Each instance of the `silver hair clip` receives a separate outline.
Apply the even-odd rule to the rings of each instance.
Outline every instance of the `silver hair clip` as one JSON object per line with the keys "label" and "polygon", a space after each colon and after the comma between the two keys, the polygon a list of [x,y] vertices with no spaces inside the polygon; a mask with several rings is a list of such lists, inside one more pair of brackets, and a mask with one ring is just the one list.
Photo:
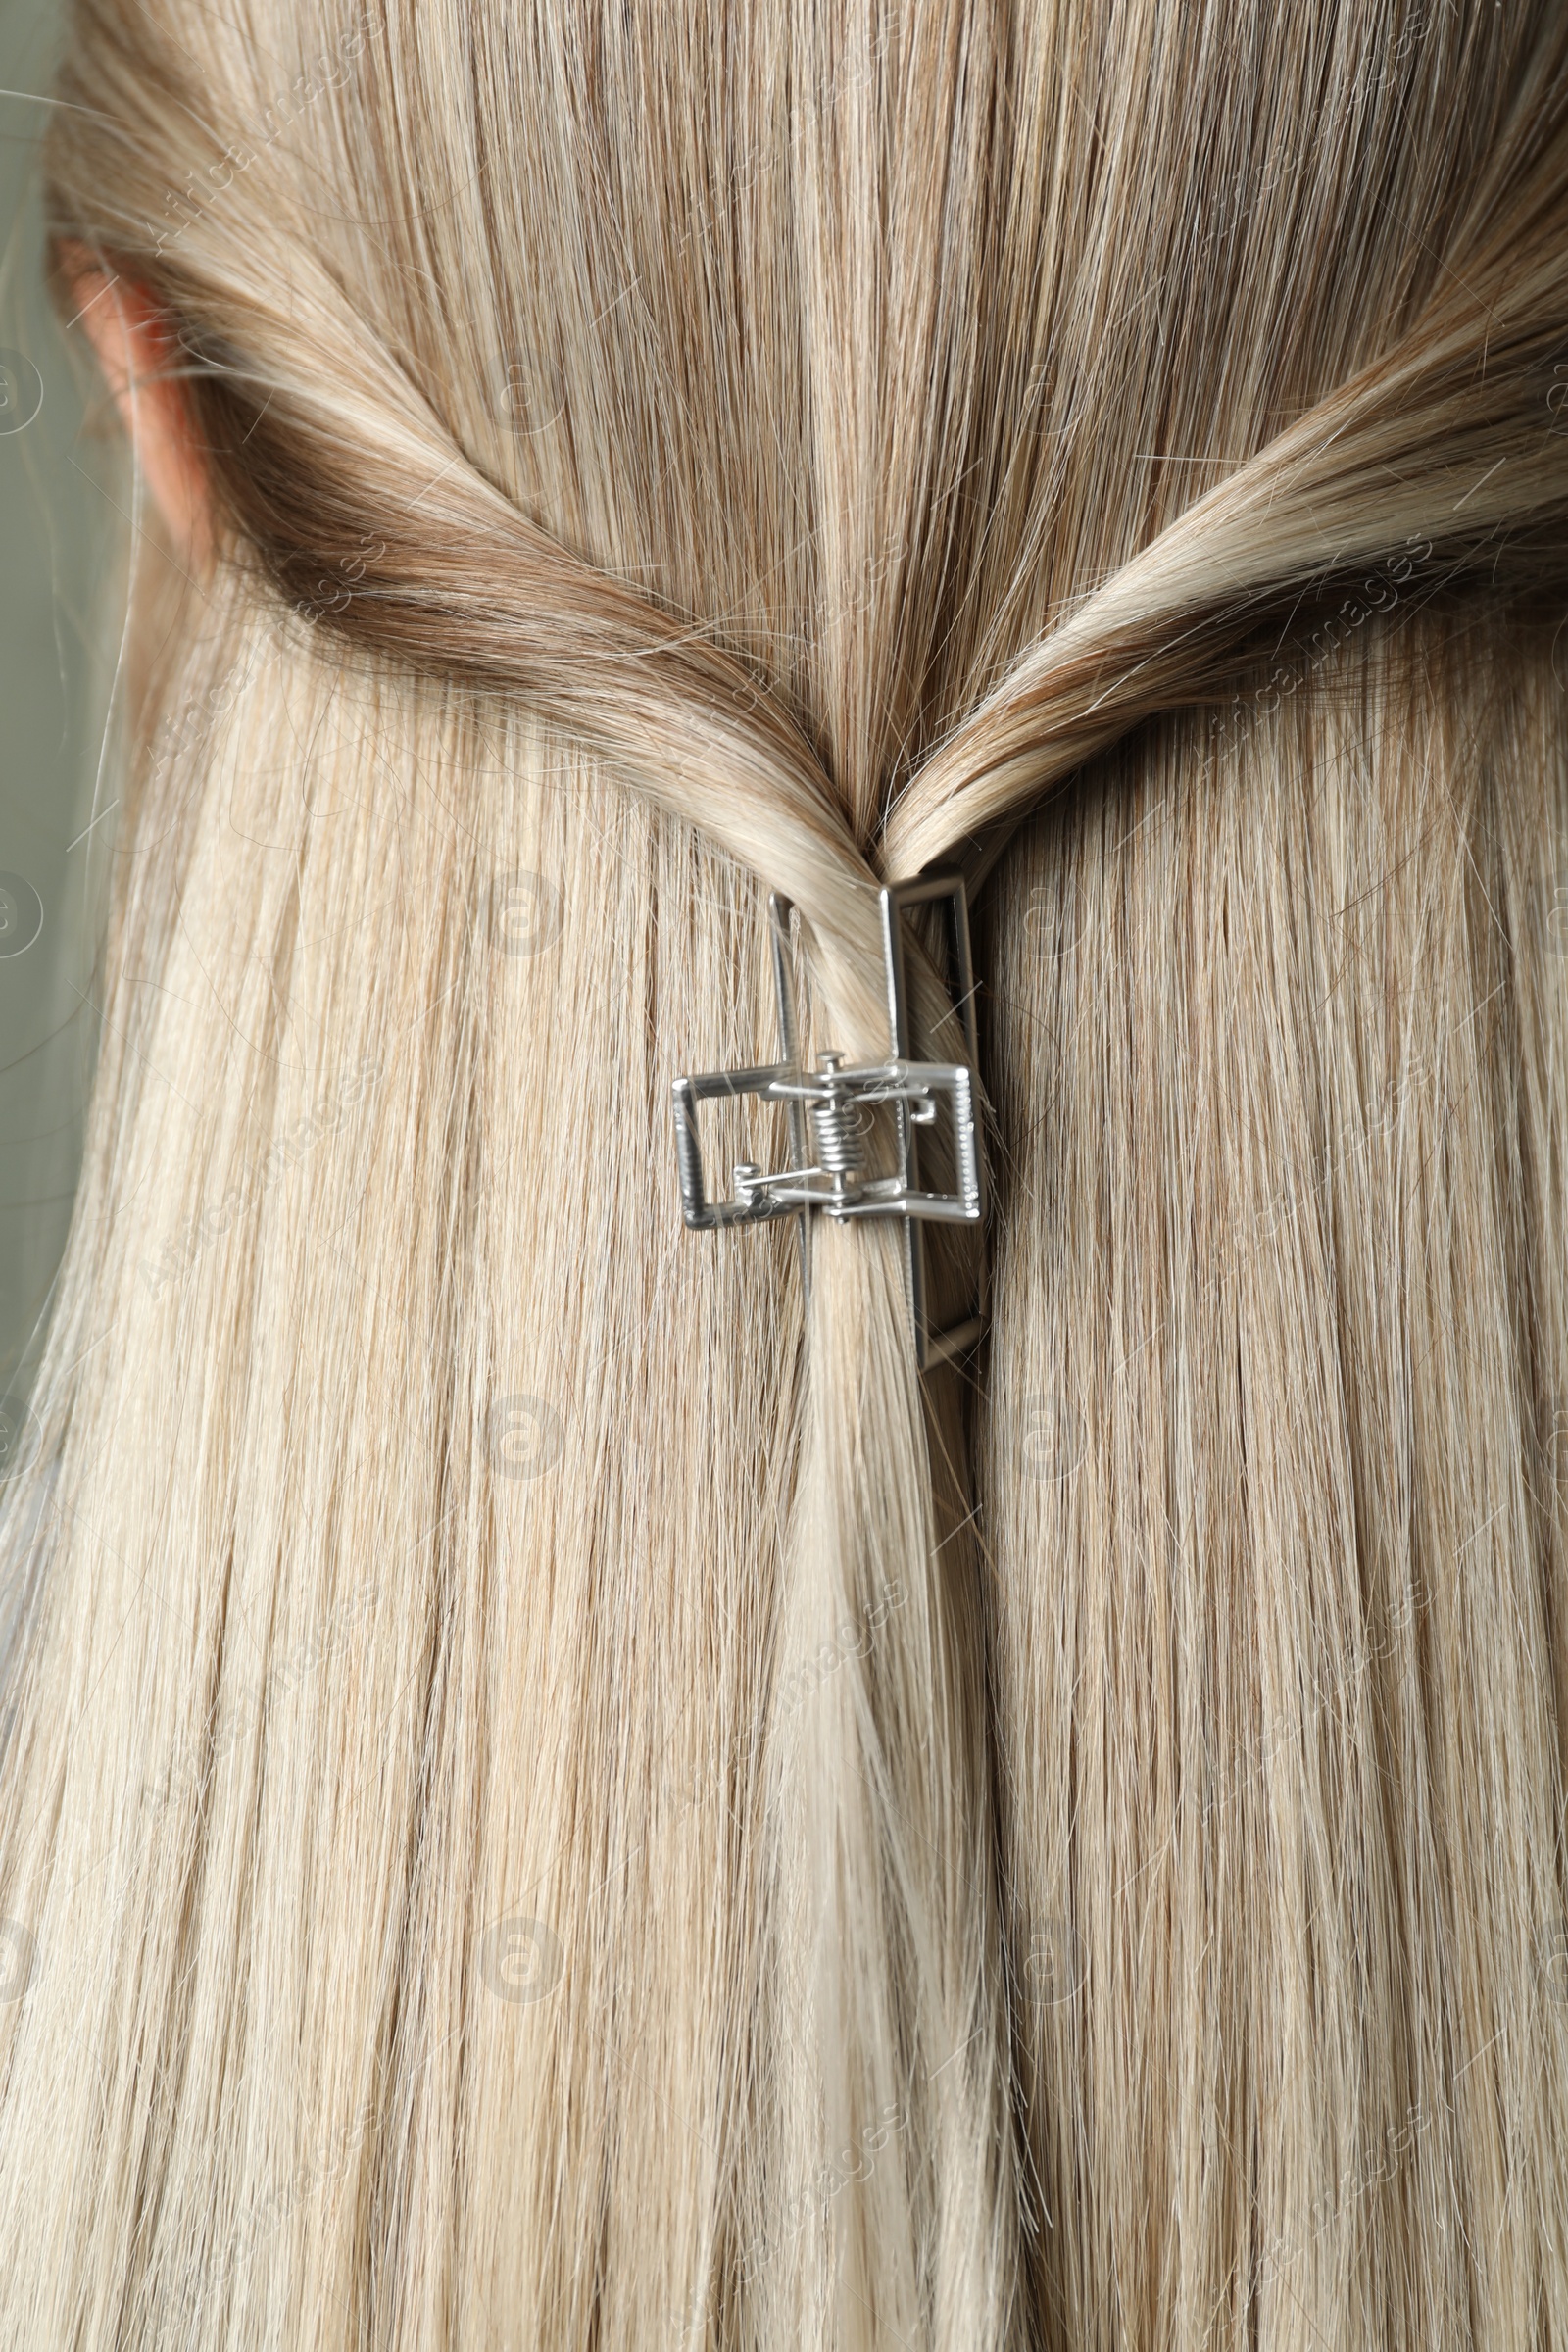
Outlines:
{"label": "silver hair clip", "polygon": [[[842,1054],[823,1053],[813,1072],[801,1067],[789,959],[790,903],[773,893],[769,905],[782,1059],[775,1064],[675,1079],[673,1102],[683,1217],[689,1228],[709,1229],[801,1215],[804,1270],[809,1283],[809,1218],[813,1210],[840,1220],[892,1215],[905,1219],[906,1283],[920,1370],[962,1352],[979,1338],[984,1318],[978,1313],[944,1330],[933,1330],[927,1319],[923,1221],[978,1225],[982,1206],[974,1075],[978,1062],[966,893],[961,875],[948,874],[883,888],[881,897],[891,1054],[879,1064],[846,1068]],[[968,1062],[939,1063],[911,1060],[903,922],[908,907],[941,902],[951,907],[954,991]],[[746,1095],[783,1105],[787,1115],[790,1166],[771,1173],[749,1161],[735,1165],[733,1197],[716,1202],[708,1199],[696,1113],[699,1102]],[[952,1193],[921,1190],[917,1129],[933,1125],[943,1097],[951,1105],[956,1182]],[[883,1178],[865,1172],[864,1106],[891,1102],[896,1112],[897,1173]]]}

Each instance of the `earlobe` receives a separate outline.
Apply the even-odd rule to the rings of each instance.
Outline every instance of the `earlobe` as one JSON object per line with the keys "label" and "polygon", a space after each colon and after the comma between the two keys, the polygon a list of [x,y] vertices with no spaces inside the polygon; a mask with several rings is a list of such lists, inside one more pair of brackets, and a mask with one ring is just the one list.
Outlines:
{"label": "earlobe", "polygon": [[67,243],[57,249],[58,263],[72,296],[69,331],[86,334],[131,439],[138,465],[181,559],[199,573],[208,570],[212,554],[211,509],[206,474],[193,435],[189,407],[176,374],[180,348],[172,322],[140,285],[112,271],[84,246]]}

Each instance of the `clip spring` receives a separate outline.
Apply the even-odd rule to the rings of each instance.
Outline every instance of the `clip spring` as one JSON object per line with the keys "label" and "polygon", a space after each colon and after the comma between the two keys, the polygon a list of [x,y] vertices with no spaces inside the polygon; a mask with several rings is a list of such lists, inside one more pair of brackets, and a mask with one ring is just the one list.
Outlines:
{"label": "clip spring", "polygon": [[[929,1221],[977,1225],[983,1210],[974,1083],[977,1054],[966,893],[961,875],[950,874],[883,888],[881,895],[891,1054],[879,1063],[847,1067],[841,1053],[822,1053],[813,1071],[801,1066],[788,957],[790,904],[775,893],[769,898],[773,963],[783,1059],[775,1064],[677,1078],[672,1088],[683,1218],[689,1227],[708,1230],[800,1213],[808,1282],[809,1214],[815,1210],[839,1220],[891,1215],[905,1219],[906,1282],[920,1369],[925,1370],[970,1348],[983,1328],[979,1313],[942,1331],[928,1324],[922,1223]],[[956,1004],[968,1054],[968,1062],[939,1063],[911,1059],[902,917],[908,907],[940,902],[951,906]],[[700,1101],[745,1096],[780,1103],[787,1113],[791,1165],[769,1173],[751,1161],[735,1165],[731,1199],[709,1200],[695,1111]],[[952,1192],[921,1190],[917,1129],[934,1125],[942,1099],[950,1103],[956,1166]],[[895,1106],[898,1172],[885,1178],[866,1173],[867,1109],[882,1102]]]}

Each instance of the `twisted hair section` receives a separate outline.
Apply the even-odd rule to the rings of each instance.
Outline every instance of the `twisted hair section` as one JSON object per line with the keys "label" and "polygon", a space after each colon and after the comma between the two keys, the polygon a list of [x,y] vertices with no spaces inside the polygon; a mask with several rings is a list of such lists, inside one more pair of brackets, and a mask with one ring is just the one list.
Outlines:
{"label": "twisted hair section", "polygon": [[1436,295],[1399,339],[1192,504],[1034,643],[892,795],[874,852],[859,847],[841,814],[842,797],[797,720],[705,623],[663,611],[540,531],[470,461],[323,273],[305,295],[292,279],[289,316],[252,317],[242,358],[196,291],[169,281],[193,355],[215,472],[235,525],[291,603],[346,635],[416,665],[514,693],[590,742],[635,786],[708,834],[806,910],[823,959],[848,958],[836,986],[856,994],[847,965],[872,960],[871,872],[909,879],[972,842],[983,867],[994,831],[1151,714],[1217,698],[1269,614],[1315,598],[1361,567],[1419,546],[1448,577],[1507,556],[1554,579],[1556,537],[1568,509],[1568,443],[1560,395],[1568,290],[1568,185],[1560,144],[1548,146],[1489,238],[1446,261]]}

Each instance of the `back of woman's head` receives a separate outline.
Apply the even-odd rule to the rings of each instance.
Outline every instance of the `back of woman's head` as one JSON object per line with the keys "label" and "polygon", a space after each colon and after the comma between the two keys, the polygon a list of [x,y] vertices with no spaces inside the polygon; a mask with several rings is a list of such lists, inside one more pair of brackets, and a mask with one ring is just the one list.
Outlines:
{"label": "back of woman's head", "polygon": [[[62,280],[151,299],[208,524],[178,540],[138,501],[116,873],[92,1134],[35,1409],[42,1440],[1,1522],[11,1637],[0,1885],[18,1982],[0,2016],[0,2314],[26,2345],[1307,2346],[1568,2343],[1568,1935],[1563,1922],[1564,1065],[1562,526],[1568,508],[1568,32],[1554,7],[846,0],[833,9],[337,0],[318,11],[78,0],[48,157]],[[990,1199],[981,1347],[921,1373],[897,1220],[812,1218],[808,1296],[793,1222],[683,1231],[669,1102],[679,1073],[774,1059],[766,891],[797,907],[796,975],[812,1048],[888,1054],[880,884],[961,871],[976,917]],[[924,1052],[963,1054],[933,937],[911,948]]]}

